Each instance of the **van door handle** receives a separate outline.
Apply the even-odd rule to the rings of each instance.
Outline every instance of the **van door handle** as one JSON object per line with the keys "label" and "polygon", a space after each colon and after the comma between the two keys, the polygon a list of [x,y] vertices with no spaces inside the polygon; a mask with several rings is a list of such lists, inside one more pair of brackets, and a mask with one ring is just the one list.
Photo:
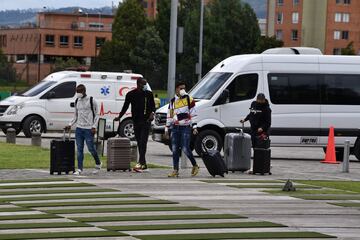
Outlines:
{"label": "van door handle", "polygon": [[71,102],[70,105],[71,108],[74,108],[75,107],[75,103],[73,102]]}
{"label": "van door handle", "polygon": [[218,112],[218,108],[215,108],[214,111],[217,112]]}

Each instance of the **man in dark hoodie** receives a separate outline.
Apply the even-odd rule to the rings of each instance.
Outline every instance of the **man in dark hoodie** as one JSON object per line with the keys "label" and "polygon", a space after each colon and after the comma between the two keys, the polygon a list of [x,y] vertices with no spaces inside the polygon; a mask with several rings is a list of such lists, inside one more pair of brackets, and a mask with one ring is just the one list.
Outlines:
{"label": "man in dark hoodie", "polygon": [[239,121],[243,123],[249,120],[250,121],[251,129],[251,134],[252,142],[253,148],[254,146],[255,148],[256,144],[257,137],[263,134],[269,136],[270,129],[271,123],[271,109],[270,109],[268,101],[263,93],[259,93],[257,96],[256,101],[253,101],[250,108],[250,112],[245,119]]}

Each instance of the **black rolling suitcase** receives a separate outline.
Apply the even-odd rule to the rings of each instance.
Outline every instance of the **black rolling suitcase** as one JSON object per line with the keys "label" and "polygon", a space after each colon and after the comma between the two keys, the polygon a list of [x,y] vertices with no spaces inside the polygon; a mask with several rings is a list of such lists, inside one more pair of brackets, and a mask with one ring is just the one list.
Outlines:
{"label": "black rolling suitcase", "polygon": [[[205,165],[207,169],[211,176],[215,177],[217,175],[224,177],[224,173],[228,173],[227,168],[223,159],[219,151],[215,150],[209,150],[204,153],[203,152],[202,158]],[[205,146],[204,149],[206,149]]]}
{"label": "black rolling suitcase", "polygon": [[271,149],[255,148],[254,149],[253,169],[253,174],[257,174],[258,173],[263,175],[267,173],[267,174],[271,175]]}
{"label": "black rolling suitcase", "polygon": [[66,134],[64,130],[64,132],[63,139],[59,140],[53,140],[51,141],[50,152],[50,175],[54,174],[54,172],[58,174],[59,176],[63,172],[67,174],[70,172],[74,172],[75,170],[75,142],[74,140],[70,140],[70,137],[71,132],[69,130],[69,137],[67,138],[66,139]]}

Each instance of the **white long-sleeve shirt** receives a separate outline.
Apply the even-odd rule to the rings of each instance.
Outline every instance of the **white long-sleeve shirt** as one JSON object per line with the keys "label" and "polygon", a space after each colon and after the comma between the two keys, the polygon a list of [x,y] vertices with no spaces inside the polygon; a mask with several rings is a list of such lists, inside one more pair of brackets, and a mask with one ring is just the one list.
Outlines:
{"label": "white long-sleeve shirt", "polygon": [[98,107],[97,103],[93,97],[93,109],[95,114],[95,118],[93,115],[93,112],[91,108],[90,97],[88,96],[83,97],[85,98],[78,98],[77,100],[77,104],[75,105],[75,109],[74,116],[72,120],[68,125],[73,126],[76,122],[76,127],[80,128],[87,129],[97,128],[99,117],[98,111]]}

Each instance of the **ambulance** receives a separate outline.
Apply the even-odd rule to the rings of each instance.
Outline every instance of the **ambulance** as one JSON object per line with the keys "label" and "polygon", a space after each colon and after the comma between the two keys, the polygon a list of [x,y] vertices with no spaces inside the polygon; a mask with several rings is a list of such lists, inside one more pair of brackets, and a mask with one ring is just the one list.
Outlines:
{"label": "ambulance", "polygon": [[[32,133],[37,132],[61,131],[71,120],[73,116],[76,97],[76,86],[83,83],[86,87],[88,96],[92,96],[98,104],[98,109],[100,117],[106,119],[105,133],[110,136],[118,126],[117,123],[113,128],[113,119],[117,117],[122,107],[127,93],[136,87],[137,79],[143,76],[139,74],[114,72],[90,72],[62,71],[51,74],[34,86],[23,92],[7,98],[0,102],[0,128],[5,134],[8,128],[14,128],[18,134],[23,130],[25,137],[31,137]],[[120,135],[124,137],[133,138],[134,136],[133,124],[131,118],[130,107],[128,111],[120,121]]]}

